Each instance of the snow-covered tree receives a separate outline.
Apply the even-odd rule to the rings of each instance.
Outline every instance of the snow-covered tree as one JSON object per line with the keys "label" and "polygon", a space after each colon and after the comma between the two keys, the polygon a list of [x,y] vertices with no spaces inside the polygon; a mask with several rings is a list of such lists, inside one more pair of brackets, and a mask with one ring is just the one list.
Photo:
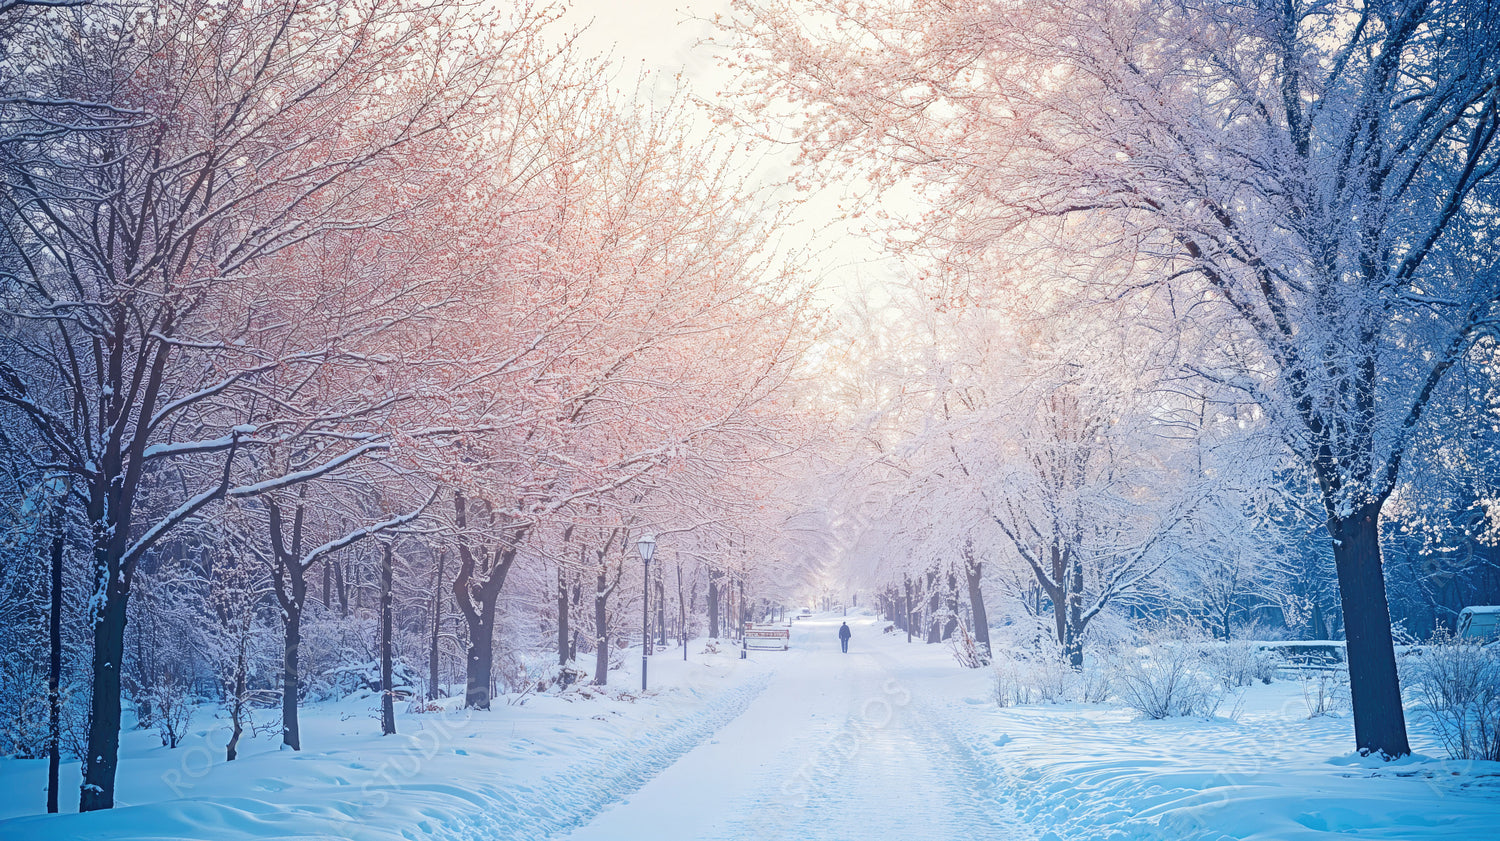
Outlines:
{"label": "snow-covered tree", "polygon": [[[95,5],[27,30],[28,71],[10,79],[5,98],[3,248],[6,316],[23,324],[0,360],[0,399],[9,422],[30,424],[76,484],[92,534],[94,591],[93,712],[81,807],[86,811],[112,806],[120,719],[120,679],[129,593],[138,563],[165,535],[225,496],[253,495],[333,472],[387,445],[369,437],[324,436],[294,471],[242,484],[239,455],[283,438],[295,422],[266,431],[246,421],[263,375],[312,360],[339,357],[335,346],[302,346],[280,321],[262,318],[260,293],[277,288],[268,266],[279,253],[312,247],[326,234],[390,224],[410,203],[362,204],[370,189],[400,181],[388,163],[407,148],[446,140],[471,129],[511,73],[526,64],[524,45],[540,21],[522,8],[509,28],[490,28],[451,4],[398,4],[390,9],[334,0],[310,4],[269,0],[246,7],[186,1]],[[326,434],[334,418],[310,422]]]}
{"label": "snow-covered tree", "polygon": [[1490,2],[1430,0],[1193,4],[1178,0],[987,2],[957,6],[933,0],[803,3],[745,2],[729,24],[767,112],[795,123],[811,161],[835,166],[876,159],[888,180],[913,171],[936,185],[949,212],[931,223],[954,261],[977,248],[1054,246],[1127,263],[1131,271],[1105,283],[1110,293],[1168,296],[1197,328],[1189,370],[1258,404],[1319,487],[1341,589],[1358,749],[1395,757],[1409,752],[1394,660],[1379,538],[1380,517],[1440,384],[1493,322],[1497,295],[1494,204],[1486,199],[1496,183],[1500,17]]}

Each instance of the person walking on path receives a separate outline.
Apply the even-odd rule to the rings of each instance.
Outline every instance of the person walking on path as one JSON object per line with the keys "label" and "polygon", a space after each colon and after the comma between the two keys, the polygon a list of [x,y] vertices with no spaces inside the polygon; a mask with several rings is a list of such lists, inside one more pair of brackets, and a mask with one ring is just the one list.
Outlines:
{"label": "person walking on path", "polygon": [[852,633],[846,622],[841,624],[838,634],[840,640],[843,653],[847,653],[849,642]]}

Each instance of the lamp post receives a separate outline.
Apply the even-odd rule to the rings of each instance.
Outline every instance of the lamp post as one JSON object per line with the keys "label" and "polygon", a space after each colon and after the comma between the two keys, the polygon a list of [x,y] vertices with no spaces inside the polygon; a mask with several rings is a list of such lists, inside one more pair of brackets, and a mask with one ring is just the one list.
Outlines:
{"label": "lamp post", "polygon": [[647,669],[648,661],[647,657],[650,643],[649,602],[649,594],[650,580],[649,575],[650,563],[653,557],[656,544],[654,535],[648,532],[642,535],[637,544],[638,551],[644,563],[643,588],[643,615],[642,664],[642,676],[641,687],[643,694],[647,689]]}

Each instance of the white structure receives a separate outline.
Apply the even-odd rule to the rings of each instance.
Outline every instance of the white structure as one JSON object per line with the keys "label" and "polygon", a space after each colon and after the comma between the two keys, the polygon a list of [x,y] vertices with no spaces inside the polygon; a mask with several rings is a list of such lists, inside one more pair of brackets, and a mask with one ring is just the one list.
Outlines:
{"label": "white structure", "polygon": [[1500,606],[1471,606],[1463,609],[1460,614],[1457,626],[1457,637],[1462,638],[1488,640],[1500,635]]}

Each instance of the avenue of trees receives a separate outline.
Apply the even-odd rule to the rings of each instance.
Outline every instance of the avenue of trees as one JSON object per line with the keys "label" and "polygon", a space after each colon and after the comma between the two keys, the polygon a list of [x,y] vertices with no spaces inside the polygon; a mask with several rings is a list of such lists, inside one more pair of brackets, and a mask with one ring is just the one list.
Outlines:
{"label": "avenue of trees", "polygon": [[[1315,496],[1338,586],[1359,749],[1391,756],[1409,753],[1393,648],[1381,527],[1417,453],[1445,434],[1488,434],[1486,413],[1460,396],[1465,378],[1487,380],[1500,292],[1495,231],[1500,172],[1500,8],[1485,0],[1333,0],[1197,4],[1172,0],[1004,0],[958,5],[933,0],[741,0],[723,26],[743,78],[739,116],[772,136],[802,138],[801,165],[824,172],[864,169],[875,188],[914,178],[922,184],[934,210],[892,234],[895,243],[945,265],[930,295],[952,307],[985,307],[997,300],[1044,319],[1069,295],[1073,310],[1092,305],[1094,332],[1110,319],[1150,331],[1122,361],[1180,392],[1202,393],[1210,425],[1249,409]],[[1055,489],[1051,511],[986,508],[1010,540],[1042,537],[1025,550],[1044,591],[1077,589],[1046,566],[1062,533],[1066,550],[1086,558],[1097,541],[1117,539],[1109,507],[1081,520],[1066,510],[1137,456],[1109,447],[1110,435],[1085,443],[1086,427],[1113,417],[1114,388],[1097,401],[1085,375],[1056,375],[1045,394],[1025,397],[1024,449],[1046,440],[1048,452],[1027,467],[1028,478]],[[1133,573],[1106,572],[1093,604]],[[1065,612],[1080,619],[1092,608],[1076,602]],[[1132,552],[1111,550],[1112,563],[1128,563]],[[1058,282],[1027,285],[1043,273]]]}
{"label": "avenue of trees", "polygon": [[[224,759],[267,726],[290,751],[306,747],[298,713],[308,701],[379,690],[384,732],[396,730],[396,687],[419,712],[444,702],[487,711],[499,696],[609,682],[627,646],[670,647],[730,635],[801,600],[827,607],[856,595],[917,641],[953,643],[968,666],[989,663],[999,645],[1031,645],[1080,670],[1098,648],[1170,616],[1220,638],[1346,639],[1357,748],[1391,757],[1409,753],[1393,644],[1452,623],[1462,605],[1500,601],[1500,237],[1500,6],[1480,0],[1280,0],[1227,4],[1155,0],[735,0],[715,36],[737,78],[722,100],[704,104],[674,82],[580,54],[564,6],[432,0],[0,2],[0,754],[49,759],[48,810],[59,811],[65,760],[82,760],[81,810],[113,807],[121,728],[153,727],[174,747],[197,705],[216,704],[230,728]],[[905,276],[832,301],[804,262],[795,196],[845,189]],[[795,148],[789,183],[767,189],[759,155],[766,140]],[[648,580],[636,545],[657,538]]]}
{"label": "avenue of trees", "polygon": [[635,541],[648,530],[662,534],[657,595],[674,594],[673,638],[708,611],[729,630],[775,593],[777,461],[801,438],[794,365],[815,330],[805,293],[776,253],[777,212],[752,198],[728,149],[689,141],[684,98],[643,77],[634,94],[564,45],[556,10],[523,4],[500,15],[461,3],[256,0],[247,4],[187,0],[9,10],[0,122],[0,327],[0,461],[5,465],[5,691],[18,708],[8,749],[52,756],[50,808],[57,809],[59,754],[83,756],[82,810],[112,807],[124,706],[176,739],[174,715],[215,681],[235,724],[228,759],[253,715],[277,695],[283,743],[299,750],[298,704],[353,663],[375,661],[387,699],[397,672],[430,698],[461,682],[467,705],[487,710],[494,691],[556,679],[504,625],[554,624],[567,653],[599,653],[588,679],[603,685],[642,573]]}

